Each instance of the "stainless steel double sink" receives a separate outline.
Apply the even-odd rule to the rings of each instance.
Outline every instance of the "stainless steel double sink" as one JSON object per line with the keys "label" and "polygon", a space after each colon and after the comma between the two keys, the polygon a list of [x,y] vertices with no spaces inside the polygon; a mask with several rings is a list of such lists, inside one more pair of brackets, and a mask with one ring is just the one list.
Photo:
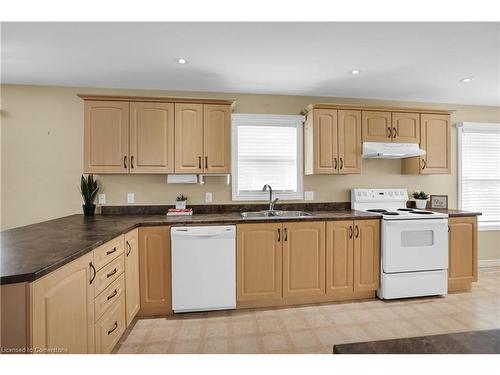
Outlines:
{"label": "stainless steel double sink", "polygon": [[261,211],[245,212],[241,212],[241,216],[244,218],[253,218],[257,219],[262,218],[260,219],[271,218],[278,218],[276,219],[283,218],[283,219],[290,218],[310,217],[314,216],[311,213],[303,211],[299,211],[277,210],[263,210]]}

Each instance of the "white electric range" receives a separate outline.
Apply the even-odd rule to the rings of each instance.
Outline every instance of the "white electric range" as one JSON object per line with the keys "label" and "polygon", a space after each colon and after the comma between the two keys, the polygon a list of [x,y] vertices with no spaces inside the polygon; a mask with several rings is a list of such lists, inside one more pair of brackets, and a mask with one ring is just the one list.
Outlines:
{"label": "white electric range", "polygon": [[382,216],[381,225],[381,272],[380,287],[376,294],[382,299],[390,299],[447,294],[448,244],[448,215],[441,213],[407,208],[408,194],[405,189],[352,189],[351,194],[351,208],[362,211],[376,213]]}

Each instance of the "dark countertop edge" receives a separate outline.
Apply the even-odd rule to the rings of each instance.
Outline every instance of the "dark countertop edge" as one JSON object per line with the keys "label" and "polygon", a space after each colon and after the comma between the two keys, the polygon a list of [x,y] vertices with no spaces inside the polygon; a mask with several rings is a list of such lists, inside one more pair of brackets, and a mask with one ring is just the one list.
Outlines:
{"label": "dark countertop edge", "polygon": [[[193,222],[193,217],[188,216],[182,221],[183,217],[176,217],[176,222],[167,222],[162,220],[149,222],[145,221],[140,221],[122,230],[104,238],[87,247],[76,252],[70,256],[64,258],[46,267],[31,273],[0,276],[0,285],[12,284],[26,282],[32,282],[48,274],[88,253],[96,248],[118,236],[126,233],[136,228],[146,226],[172,226],[187,225],[194,226],[198,225],[227,224],[238,224],[278,222],[322,221],[362,220],[381,219],[382,215],[372,214],[367,214],[361,211],[351,210],[351,216],[341,216],[337,217],[333,216],[315,217],[317,216],[294,218],[278,219],[274,218],[258,219],[238,218],[195,220]],[[470,216],[477,216],[482,213],[464,211],[448,212],[448,210],[440,210],[434,209],[433,211],[448,213],[449,217]],[[335,215],[335,211],[325,212],[320,211],[316,214],[328,214]],[[161,217],[166,221],[167,215],[153,215]],[[348,211],[340,210],[337,212],[350,212]]]}

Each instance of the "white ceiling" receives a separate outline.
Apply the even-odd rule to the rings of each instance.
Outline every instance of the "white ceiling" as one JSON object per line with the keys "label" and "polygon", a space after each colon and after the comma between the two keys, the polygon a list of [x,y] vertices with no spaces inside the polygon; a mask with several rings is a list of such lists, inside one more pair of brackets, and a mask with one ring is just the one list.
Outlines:
{"label": "white ceiling", "polygon": [[[3,23],[1,33],[1,69],[3,83],[21,84],[229,92],[306,95],[388,99],[500,106],[500,23]],[[189,64],[181,65],[174,61],[180,57],[186,58]],[[474,77],[470,83],[458,82],[464,77]],[[350,75],[353,68],[362,70],[358,76]]]}

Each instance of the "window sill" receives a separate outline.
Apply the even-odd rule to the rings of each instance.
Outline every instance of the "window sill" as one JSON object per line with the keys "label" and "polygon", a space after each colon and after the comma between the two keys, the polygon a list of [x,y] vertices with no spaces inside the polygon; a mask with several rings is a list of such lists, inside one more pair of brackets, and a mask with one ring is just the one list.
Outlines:
{"label": "window sill", "polygon": [[[245,193],[237,195],[232,195],[232,201],[269,201],[269,191],[265,195],[258,193]],[[304,200],[303,194],[298,192],[299,193],[285,193],[273,192],[273,199],[279,198],[280,201],[297,200]]]}

